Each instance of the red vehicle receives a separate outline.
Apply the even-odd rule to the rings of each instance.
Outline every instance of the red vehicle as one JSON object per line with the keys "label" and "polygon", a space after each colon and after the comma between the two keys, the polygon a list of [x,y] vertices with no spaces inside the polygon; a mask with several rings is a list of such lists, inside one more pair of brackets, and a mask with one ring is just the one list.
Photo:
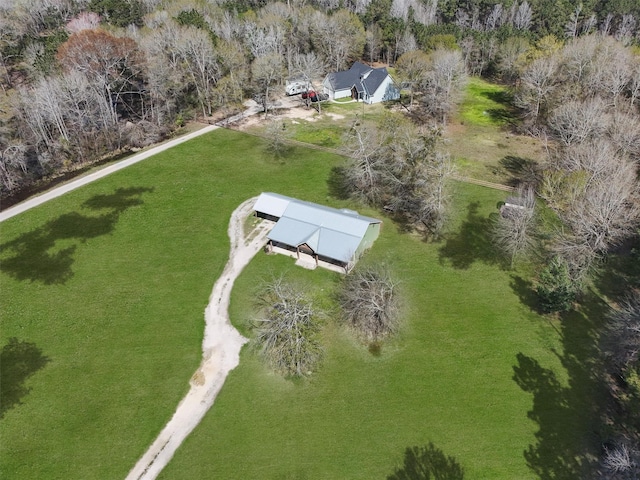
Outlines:
{"label": "red vehicle", "polygon": [[314,100],[317,95],[315,91],[313,90],[308,90],[307,92],[303,92],[301,96],[303,100],[304,99],[309,99],[312,101],[316,101]]}

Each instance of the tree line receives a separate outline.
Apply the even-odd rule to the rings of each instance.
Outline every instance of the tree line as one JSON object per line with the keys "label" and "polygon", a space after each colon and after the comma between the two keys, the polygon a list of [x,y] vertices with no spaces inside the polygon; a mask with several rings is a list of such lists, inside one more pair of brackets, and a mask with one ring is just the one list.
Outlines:
{"label": "tree line", "polygon": [[[236,109],[245,97],[258,96],[267,108],[269,95],[287,76],[302,75],[312,79],[349,66],[354,59],[393,63],[412,51],[416,58],[405,58],[404,80],[413,93],[427,51],[459,51],[467,71],[473,74],[497,74],[514,80],[522,68],[521,56],[533,48],[538,40],[552,33],[557,39],[580,37],[596,30],[628,44],[638,41],[639,9],[633,2],[594,0],[573,8],[567,0],[558,9],[546,1],[445,0],[321,0],[310,3],[290,0],[286,3],[248,0],[205,2],[165,2],[158,0],[6,0],[0,3],[0,84],[5,97],[0,107],[0,187],[5,198],[45,176],[52,175],[130,148],[138,148],[157,141],[193,116],[207,117]],[[428,103],[443,122],[449,101],[447,85],[435,85],[427,93],[434,96]],[[433,53],[431,61],[443,68],[460,68],[450,55]]]}

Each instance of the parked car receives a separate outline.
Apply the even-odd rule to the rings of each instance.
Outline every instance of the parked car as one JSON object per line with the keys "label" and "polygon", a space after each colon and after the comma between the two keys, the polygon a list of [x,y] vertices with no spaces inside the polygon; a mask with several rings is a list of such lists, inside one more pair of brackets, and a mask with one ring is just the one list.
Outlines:
{"label": "parked car", "polygon": [[313,96],[309,95],[309,100],[310,98],[311,102],[316,102],[325,101],[329,99],[329,95],[324,93],[321,93],[313,92]]}
{"label": "parked car", "polygon": [[310,90],[303,92],[301,96],[302,99],[307,99],[307,98],[313,101],[314,101],[313,98],[316,97],[316,92],[313,90]]}

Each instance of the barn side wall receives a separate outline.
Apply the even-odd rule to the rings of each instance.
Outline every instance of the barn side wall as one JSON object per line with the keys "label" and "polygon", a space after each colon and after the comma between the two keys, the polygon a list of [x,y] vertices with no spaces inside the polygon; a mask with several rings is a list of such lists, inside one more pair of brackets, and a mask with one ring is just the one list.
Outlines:
{"label": "barn side wall", "polygon": [[366,250],[370,248],[378,237],[380,232],[381,223],[371,223],[367,229],[364,235],[362,240],[359,245],[355,253],[355,259],[358,259],[364,252]]}

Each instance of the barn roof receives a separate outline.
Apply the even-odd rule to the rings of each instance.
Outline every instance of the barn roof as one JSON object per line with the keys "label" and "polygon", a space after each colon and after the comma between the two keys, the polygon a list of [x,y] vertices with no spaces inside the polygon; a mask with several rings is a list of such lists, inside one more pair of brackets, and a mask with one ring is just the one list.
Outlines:
{"label": "barn roof", "polygon": [[385,67],[373,68],[360,62],[355,62],[349,70],[330,73],[327,77],[334,91],[348,89],[350,89],[355,86],[358,92],[366,91],[369,95],[373,95],[383,82],[388,75],[388,73]]}
{"label": "barn roof", "polygon": [[373,223],[381,223],[380,220],[360,215],[355,211],[344,209],[336,209],[272,193],[262,193],[253,210],[275,216],[280,217],[278,221],[268,235],[268,239],[293,246],[308,245],[313,251],[319,255],[349,263],[360,244],[369,226]]}
{"label": "barn roof", "polygon": [[262,193],[259,197],[254,206],[254,210],[260,212],[277,217],[281,217],[292,198],[274,193]]}

